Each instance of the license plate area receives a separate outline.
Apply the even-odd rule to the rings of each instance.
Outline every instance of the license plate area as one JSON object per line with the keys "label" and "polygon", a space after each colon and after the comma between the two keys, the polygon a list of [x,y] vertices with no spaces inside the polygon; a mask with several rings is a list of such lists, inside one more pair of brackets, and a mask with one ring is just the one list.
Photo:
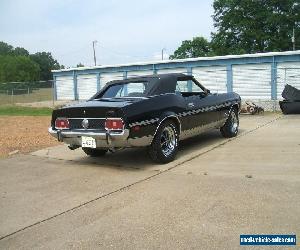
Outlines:
{"label": "license plate area", "polygon": [[83,136],[81,137],[82,141],[82,147],[85,148],[96,148],[96,140],[94,138],[85,136]]}

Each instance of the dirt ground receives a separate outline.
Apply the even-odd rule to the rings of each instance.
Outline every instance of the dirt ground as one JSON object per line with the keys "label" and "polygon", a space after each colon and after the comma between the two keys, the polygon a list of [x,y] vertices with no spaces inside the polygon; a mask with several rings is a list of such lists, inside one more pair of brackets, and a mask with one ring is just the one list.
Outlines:
{"label": "dirt ground", "polygon": [[50,117],[46,116],[47,117],[38,116],[40,117],[24,116],[0,116],[0,128],[1,126],[0,135],[0,158],[9,156],[9,153],[15,152],[16,153],[26,153],[50,146],[58,145],[59,143],[55,138],[51,137],[48,133],[48,128],[50,124]]}

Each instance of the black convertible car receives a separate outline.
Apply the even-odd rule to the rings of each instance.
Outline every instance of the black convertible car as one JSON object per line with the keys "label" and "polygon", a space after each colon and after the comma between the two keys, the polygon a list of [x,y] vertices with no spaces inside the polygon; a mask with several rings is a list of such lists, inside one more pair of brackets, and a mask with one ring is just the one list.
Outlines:
{"label": "black convertible car", "polygon": [[86,154],[92,156],[100,156],[105,154],[108,150],[113,151],[120,148],[147,146],[151,158],[156,162],[165,163],[172,161],[176,156],[179,141],[199,134],[210,129],[219,128],[223,137],[235,137],[238,132],[239,120],[238,116],[241,102],[240,96],[235,93],[213,94],[203,86],[192,76],[181,74],[160,74],[147,76],[131,78],[124,80],[111,81],[88,101],[64,107],[53,111],[51,125],[48,132],[59,140],[69,144],[70,149],[81,147]]}

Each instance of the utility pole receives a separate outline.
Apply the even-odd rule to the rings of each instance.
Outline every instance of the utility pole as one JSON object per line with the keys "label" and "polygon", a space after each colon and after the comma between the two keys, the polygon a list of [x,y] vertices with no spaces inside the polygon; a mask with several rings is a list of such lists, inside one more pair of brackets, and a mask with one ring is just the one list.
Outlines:
{"label": "utility pole", "polygon": [[295,30],[293,27],[293,34],[292,39],[293,47],[293,51],[295,51]]}
{"label": "utility pole", "polygon": [[95,45],[97,42],[95,39],[92,43],[93,45],[93,49],[94,61],[95,67],[97,64],[96,59],[95,46]]}
{"label": "utility pole", "polygon": [[164,59],[164,52],[166,49],[167,48],[163,48],[161,52],[161,56],[162,62]]}

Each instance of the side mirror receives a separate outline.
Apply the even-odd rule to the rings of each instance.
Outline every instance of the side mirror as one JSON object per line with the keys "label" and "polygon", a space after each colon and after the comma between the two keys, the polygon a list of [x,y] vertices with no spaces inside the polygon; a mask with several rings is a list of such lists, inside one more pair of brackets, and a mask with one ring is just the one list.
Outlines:
{"label": "side mirror", "polygon": [[206,93],[207,95],[211,93],[209,89],[206,89]]}

